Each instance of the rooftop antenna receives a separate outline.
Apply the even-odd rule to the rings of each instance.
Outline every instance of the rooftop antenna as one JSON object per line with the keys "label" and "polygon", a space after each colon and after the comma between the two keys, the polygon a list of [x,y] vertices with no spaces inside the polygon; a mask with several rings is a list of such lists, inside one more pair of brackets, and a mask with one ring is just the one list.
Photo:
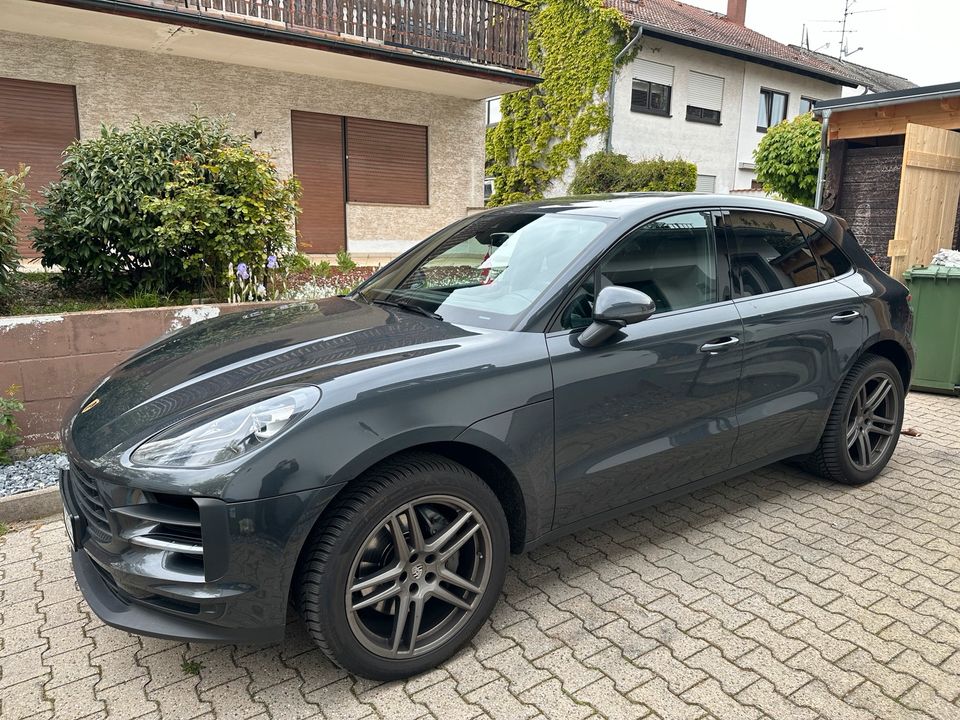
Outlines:
{"label": "rooftop antenna", "polygon": [[876,12],[883,12],[884,8],[857,10],[853,9],[858,0],[845,0],[845,4],[840,32],[841,36],[839,44],[838,59],[841,61],[850,56],[863,49],[862,46],[851,52],[848,51],[847,35],[857,32],[854,30],[848,30],[848,19],[853,15]]}

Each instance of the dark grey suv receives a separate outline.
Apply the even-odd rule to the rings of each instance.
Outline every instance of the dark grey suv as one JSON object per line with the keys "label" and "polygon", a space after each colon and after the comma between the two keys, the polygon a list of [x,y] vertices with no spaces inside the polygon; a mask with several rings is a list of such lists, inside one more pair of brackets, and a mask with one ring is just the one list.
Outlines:
{"label": "dark grey suv", "polygon": [[130,631],[198,641],[273,642],[283,638],[288,599],[302,612],[309,633],[331,659],[357,674],[386,679],[418,673],[449,657],[474,634],[497,602],[509,554],[589,524],[779,460],[792,459],[826,478],[849,484],[867,483],[884,468],[897,444],[912,364],[907,290],[876,267],[839,219],[805,208],[764,200],[721,196],[653,194],[552,200],[489,211],[458,222],[410,250],[346,297],[255,310],[208,321],[164,337],[116,368],[71,412],[62,435],[71,460],[61,485],[77,580],[92,609],[107,623]]}

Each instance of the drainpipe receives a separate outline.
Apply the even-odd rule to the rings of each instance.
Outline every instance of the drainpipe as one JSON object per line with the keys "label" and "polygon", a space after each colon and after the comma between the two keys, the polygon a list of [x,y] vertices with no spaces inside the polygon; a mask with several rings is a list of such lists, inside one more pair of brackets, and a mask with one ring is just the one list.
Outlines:
{"label": "drainpipe", "polygon": [[612,152],[612,138],[614,118],[615,90],[619,63],[642,37],[643,33],[643,26],[637,25],[637,32],[615,58],[610,78],[608,108],[608,126],[605,148],[607,152]]}
{"label": "drainpipe", "polygon": [[814,209],[820,209],[823,198],[828,149],[829,145],[828,137],[829,129],[829,122],[832,110],[825,109],[822,116],[821,143],[816,191]]}

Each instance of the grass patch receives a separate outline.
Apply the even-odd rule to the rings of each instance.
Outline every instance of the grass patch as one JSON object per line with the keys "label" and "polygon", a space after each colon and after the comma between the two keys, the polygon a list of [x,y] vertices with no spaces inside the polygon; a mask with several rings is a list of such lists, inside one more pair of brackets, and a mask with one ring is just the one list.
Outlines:
{"label": "grass patch", "polygon": [[1,537],[7,534],[10,530],[9,526],[2,522],[0,522],[0,537]]}
{"label": "grass patch", "polygon": [[181,664],[181,668],[184,674],[198,676],[203,667],[203,663],[199,661],[185,659]]}
{"label": "grass patch", "polygon": [[11,295],[4,308],[0,308],[0,314],[17,315],[29,315],[115,309],[133,309],[192,304],[192,293],[161,294],[146,292],[139,292],[123,297],[108,297],[91,287],[78,286],[66,289],[61,287],[56,273],[24,272],[19,274]]}

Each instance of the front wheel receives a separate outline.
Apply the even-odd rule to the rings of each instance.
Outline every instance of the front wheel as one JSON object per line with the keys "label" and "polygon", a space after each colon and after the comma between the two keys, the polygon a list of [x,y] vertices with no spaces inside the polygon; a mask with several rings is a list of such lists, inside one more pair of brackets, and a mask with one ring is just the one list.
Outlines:
{"label": "front wheel", "polygon": [[492,490],[469,469],[440,456],[419,452],[382,464],[358,480],[326,514],[303,551],[295,589],[296,599],[312,636],[327,657],[353,673],[378,680],[400,679],[430,669],[452,655],[475,634],[496,603],[503,584],[509,547],[508,525],[502,508]]}
{"label": "front wheel", "polygon": [[860,485],[873,480],[886,466],[897,445],[904,415],[904,390],[902,378],[893,363],[883,357],[867,354],[855,364],[841,385],[819,445],[815,452],[803,459],[802,466],[815,474],[849,485]]}

